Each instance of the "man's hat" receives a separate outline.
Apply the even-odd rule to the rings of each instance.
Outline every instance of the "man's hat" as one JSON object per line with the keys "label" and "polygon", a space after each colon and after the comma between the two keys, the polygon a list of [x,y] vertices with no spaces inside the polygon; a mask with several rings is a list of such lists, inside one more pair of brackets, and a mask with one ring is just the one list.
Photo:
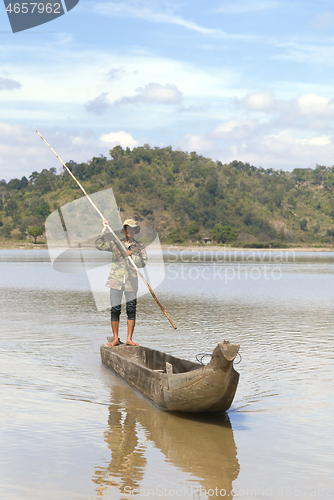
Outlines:
{"label": "man's hat", "polygon": [[139,223],[132,219],[126,219],[123,224],[123,228],[125,226],[130,226],[128,227],[134,228],[136,229],[135,234],[138,234],[140,232],[140,228],[138,224]]}

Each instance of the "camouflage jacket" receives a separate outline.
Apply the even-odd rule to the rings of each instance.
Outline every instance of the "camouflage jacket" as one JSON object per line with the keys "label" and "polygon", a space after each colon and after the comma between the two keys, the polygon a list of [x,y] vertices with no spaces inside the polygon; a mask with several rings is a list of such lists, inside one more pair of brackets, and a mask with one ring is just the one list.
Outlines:
{"label": "camouflage jacket", "polygon": [[[125,276],[125,282],[124,286],[126,291],[138,291],[138,278],[137,273],[129,261],[128,257],[125,254],[113,240],[109,241],[105,238],[105,234],[103,233],[95,240],[95,247],[99,250],[112,252],[112,266],[106,285],[107,287],[120,290],[123,285]],[[147,262],[147,255],[143,244],[133,239],[132,243],[130,243],[129,249],[131,252],[131,257],[138,268],[141,268],[145,266]],[[125,245],[125,238],[121,241]]]}

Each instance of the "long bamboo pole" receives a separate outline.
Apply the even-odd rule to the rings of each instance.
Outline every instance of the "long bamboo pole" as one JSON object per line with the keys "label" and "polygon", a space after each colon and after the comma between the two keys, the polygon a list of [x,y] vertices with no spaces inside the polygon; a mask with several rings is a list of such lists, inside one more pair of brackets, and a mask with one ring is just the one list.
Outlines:
{"label": "long bamboo pole", "polygon": [[[71,171],[58,155],[40,133],[37,129],[36,132],[62,164],[83,192],[93,207],[97,212],[104,221],[106,219],[101,212],[95,204],[87,193],[84,188]],[[152,296],[159,306],[175,330],[177,328],[172,320],[158,299],[147,281],[134,262],[131,256],[129,254],[127,257],[133,267],[144,282],[150,292]],[[112,229],[108,223],[108,228],[115,240],[123,249],[125,251],[127,250],[121,241]]]}

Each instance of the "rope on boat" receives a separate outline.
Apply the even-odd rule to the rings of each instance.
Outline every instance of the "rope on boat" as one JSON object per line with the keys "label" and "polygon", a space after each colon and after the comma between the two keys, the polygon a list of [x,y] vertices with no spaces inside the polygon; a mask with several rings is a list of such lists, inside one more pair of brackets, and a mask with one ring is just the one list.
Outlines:
{"label": "rope on boat", "polygon": [[240,363],[242,360],[241,354],[239,352],[237,353],[239,357],[240,358],[238,362],[234,362],[234,364],[240,364]]}
{"label": "rope on boat", "polygon": [[196,355],[196,359],[200,364],[205,365],[205,363],[203,361],[204,358],[208,356],[210,356],[211,358],[212,354],[210,353],[200,353]]}
{"label": "rope on boat", "polygon": [[[213,355],[210,353],[200,353],[196,355],[196,359],[197,361],[198,362],[204,366],[206,365],[203,361],[204,358],[209,356],[210,357]],[[240,364],[240,363],[242,360],[241,354],[238,352],[237,354],[239,357],[238,363],[234,361],[234,364]]]}

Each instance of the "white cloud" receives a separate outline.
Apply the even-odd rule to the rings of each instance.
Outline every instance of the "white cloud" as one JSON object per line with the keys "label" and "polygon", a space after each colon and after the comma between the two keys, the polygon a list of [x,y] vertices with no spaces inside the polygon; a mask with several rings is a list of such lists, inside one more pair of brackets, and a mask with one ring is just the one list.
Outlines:
{"label": "white cloud", "polygon": [[[134,148],[144,135],[149,144],[179,146],[183,149],[197,150],[208,156],[217,156],[223,161],[233,155],[233,159],[247,159],[257,165],[281,167],[290,162],[298,164],[321,163],[330,157],[334,114],[330,81],[310,71],[310,81],[297,82],[284,71],[268,82],[255,79],[264,77],[264,73],[247,78],[243,74],[238,64],[216,57],[205,60],[196,55],[193,63],[182,61],[182,54],[170,58],[154,54],[160,47],[145,49],[141,47],[84,49],[60,43],[56,46],[32,44],[6,47],[2,77],[24,83],[20,92],[0,92],[2,100],[2,119],[11,123],[22,121],[48,128],[50,143],[65,160],[85,161],[101,153],[107,156],[109,148],[118,141]],[[14,177],[16,168],[23,170],[25,175],[45,167],[50,168],[53,159],[48,150],[44,155],[31,150],[30,146],[36,142],[32,137],[23,145],[17,128],[8,136],[3,125],[0,129],[0,177]],[[287,50],[298,49],[304,54],[311,54],[320,64],[324,60],[319,56],[323,47],[296,43],[283,46]],[[328,47],[328,63],[331,67],[334,61],[334,47]],[[111,135],[108,140],[102,139],[110,133],[115,135],[121,131],[129,137]],[[279,136],[281,130],[290,135],[291,141]],[[167,12],[164,7],[156,7],[152,0],[155,11]],[[32,58],[31,54],[38,50],[39,58]],[[96,135],[83,131],[92,127]],[[303,156],[303,150],[311,152],[309,158]],[[239,97],[238,106],[233,106],[236,95]],[[73,132],[67,132],[65,128],[70,123]],[[51,129],[50,123],[64,131]],[[91,114],[85,112],[85,102]],[[230,50],[227,43],[222,50]],[[123,106],[112,106],[119,101]],[[190,116],[191,112],[197,113],[196,117]],[[295,151],[301,152],[299,160]],[[21,133],[29,128],[26,124]],[[270,143],[273,149],[265,148]],[[284,152],[275,155],[275,150]]]}
{"label": "white cloud", "polygon": [[265,111],[263,112],[273,111],[276,107],[277,104],[274,92],[268,91],[263,91],[265,92],[251,93],[247,94],[243,99],[239,101],[241,106],[246,109],[252,111]]}
{"label": "white cloud", "polygon": [[226,3],[219,7],[215,12],[230,13],[242,13],[267,10],[282,7],[282,3],[277,1],[269,0],[243,0],[230,3]]}
{"label": "white cloud", "polygon": [[331,140],[330,136],[321,136],[317,137],[314,137],[310,139],[297,139],[295,140],[301,144],[306,145],[323,146],[327,146],[331,144]]}
{"label": "white cloud", "polygon": [[300,96],[296,101],[299,108],[300,114],[303,116],[334,116],[334,100],[329,100],[328,98],[311,93]]}
{"label": "white cloud", "polygon": [[15,80],[7,78],[0,77],[0,91],[12,91],[16,89],[20,89],[22,86],[23,85],[19,82]]}
{"label": "white cloud", "polygon": [[131,149],[138,146],[139,145],[139,141],[135,140],[130,133],[128,133],[124,131],[119,131],[117,132],[111,132],[107,134],[102,134],[99,139],[101,143],[107,143],[109,147],[117,145],[121,145],[124,149],[124,147],[128,147]]}
{"label": "white cloud", "polygon": [[[298,138],[289,133],[285,131],[275,135],[276,134],[266,135],[263,138],[263,145],[268,149],[272,148],[277,152],[282,153],[292,149],[298,148],[300,152],[299,146],[323,146],[331,144],[329,136],[321,136],[309,138]],[[303,155],[305,157],[305,149]]]}
{"label": "white cloud", "polygon": [[[8,181],[13,178],[21,178],[24,174],[27,178],[34,171],[45,169],[56,168],[59,172],[62,168],[61,163],[37,134],[35,128],[22,124],[11,125],[0,121],[0,178]],[[102,154],[109,158],[109,150],[116,145],[120,145],[124,148],[128,147],[132,149],[147,141],[137,140],[129,133],[124,130],[102,134],[97,138],[91,130],[78,131],[74,130],[47,129],[43,128],[38,130],[45,139],[65,163],[72,160],[78,163],[88,161],[93,157]]]}
{"label": "white cloud", "polygon": [[[328,135],[303,137],[298,136],[286,131],[276,134],[267,134],[260,126],[255,134],[250,137],[237,137],[231,140],[231,136],[224,138],[217,136],[214,132],[203,134],[186,134],[178,144],[181,148],[189,151],[193,150],[200,154],[225,162],[229,162],[236,159],[266,168],[289,170],[308,167],[314,168],[316,164],[333,165],[334,143],[333,138]],[[233,131],[236,127],[229,123],[225,128]]]}
{"label": "white cloud", "polygon": [[44,148],[40,139],[33,128],[22,124],[11,125],[0,121],[0,179],[9,180],[16,177],[20,178],[24,175],[29,176],[36,167],[36,163],[43,168],[50,168],[53,166],[58,166],[56,158],[51,159],[51,166],[47,167],[48,163],[49,155],[53,156],[51,152],[44,144]]}
{"label": "white cloud", "polygon": [[211,135],[216,138],[223,139],[227,140],[244,139],[251,136],[255,132],[259,125],[258,121],[252,120],[245,120],[241,121],[233,120],[228,120],[221,123],[212,131]]}
{"label": "white cloud", "polygon": [[191,20],[187,20],[175,14],[171,8],[166,8],[163,10],[157,4],[155,10],[145,5],[145,2],[127,2],[115,3],[111,2],[103,3],[95,3],[93,6],[93,10],[97,13],[104,16],[117,16],[138,18],[150,22],[157,23],[170,24],[188,29],[199,33],[217,38],[227,38],[242,39],[255,38],[245,35],[232,35],[227,33],[220,29],[213,29],[204,27]]}
{"label": "white cloud", "polygon": [[[0,179],[4,178],[7,181],[13,178],[20,178],[25,175],[27,178],[34,171],[40,171],[43,169],[57,168],[57,171],[63,167],[59,161],[47,146],[39,137],[34,128],[24,124],[19,124],[11,125],[0,121]],[[64,162],[71,160],[78,162],[84,162],[99,154],[103,154],[108,157],[110,147],[107,143],[95,139],[93,132],[89,130],[82,131],[58,129],[47,129],[42,127],[39,131]]]}
{"label": "white cloud", "polygon": [[189,152],[195,151],[196,152],[201,152],[201,154],[210,154],[214,146],[214,142],[203,134],[186,134],[182,142],[182,149]]}
{"label": "white cloud", "polygon": [[188,21],[176,15],[169,9],[166,11],[154,11],[142,4],[138,6],[138,2],[134,3],[114,3],[111,2],[107,3],[96,3],[94,6],[94,10],[98,13],[103,15],[132,17],[141,18],[147,21],[158,23],[165,23],[177,25],[205,34],[213,35],[214,34],[218,34],[221,30],[215,30],[202,27],[192,21]]}
{"label": "white cloud", "polygon": [[[277,43],[277,49],[283,51],[280,53],[276,53],[270,56],[271,60],[288,61],[305,64],[313,65],[317,66],[321,64],[332,67],[334,63],[334,49],[333,44],[325,40],[325,43],[318,39],[315,40],[302,38],[302,39],[295,41],[295,40]],[[319,87],[323,83],[318,81],[316,85]]]}
{"label": "white cloud", "polygon": [[[226,92],[232,94],[238,76],[228,67],[212,67],[207,65],[203,67],[179,60],[156,55],[147,51],[139,51],[134,47],[121,54],[115,50],[69,50],[62,47],[42,46],[37,48],[33,45],[19,48],[25,61],[18,63],[13,46],[5,47],[12,65],[18,64],[14,79],[25,83],[20,92],[0,92],[0,96],[3,100],[1,117],[3,121],[20,122],[24,121],[33,125],[42,123],[61,127],[70,123],[73,128],[97,126],[110,128],[116,126],[120,128],[128,127],[130,118],[137,123],[144,121],[137,111],[130,116],[130,106],[122,113],[118,110],[112,115],[103,112],[108,105],[126,96],[142,102],[181,103],[182,93],[184,92],[187,105],[202,105],[213,99],[217,101],[226,98]],[[109,82],[107,74],[111,66],[116,70],[124,68],[127,76]],[[39,58],[31,62],[28,55],[38,50]],[[148,82],[159,82],[162,88],[147,87]],[[13,67],[7,64],[5,76],[13,74]],[[176,87],[169,87],[164,84],[171,82]],[[91,112],[89,115],[85,110],[85,103]],[[108,92],[107,99],[102,97]],[[146,106],[152,110],[154,106]],[[100,117],[99,121],[94,117]]]}
{"label": "white cloud", "polygon": [[[303,126],[309,128],[321,129],[328,126],[328,121],[323,120],[334,117],[334,100],[314,93],[304,94],[295,99],[289,100],[277,100],[273,92],[260,92],[258,93],[249,93],[242,99],[236,99],[235,103],[237,107],[249,111],[279,115],[279,119],[274,123],[287,123],[291,126],[298,123],[298,127]],[[266,125],[273,126],[274,122]]]}
{"label": "white cloud", "polygon": [[316,28],[321,28],[334,25],[334,17],[332,13],[327,11],[321,13],[314,17],[312,21],[313,26]]}
{"label": "white cloud", "polygon": [[196,114],[201,115],[206,112],[207,106],[204,105],[200,106],[191,105],[189,106],[181,106],[177,108],[177,112],[180,113]]}
{"label": "white cloud", "polygon": [[107,76],[108,80],[113,81],[121,79],[122,77],[126,75],[126,71],[124,67],[121,67],[117,68],[110,68],[109,73],[108,71]]}
{"label": "white cloud", "polygon": [[282,132],[276,135],[266,135],[248,143],[241,153],[242,158],[246,158],[254,164],[266,167],[288,169],[309,167],[313,167],[317,164],[331,165],[333,163],[334,145],[329,136],[322,136],[307,138],[302,138],[296,137],[288,132]]}
{"label": "white cloud", "polygon": [[99,95],[99,96],[85,104],[85,108],[88,113],[94,114],[99,116],[108,111],[110,104],[107,97],[108,96],[108,92],[104,92]]}
{"label": "white cloud", "polygon": [[149,83],[144,87],[140,87],[136,89],[137,95],[133,96],[124,96],[120,99],[114,103],[118,105],[123,104],[148,103],[176,104],[181,103],[183,98],[182,94],[175,85],[171,84],[163,85],[156,83]]}

